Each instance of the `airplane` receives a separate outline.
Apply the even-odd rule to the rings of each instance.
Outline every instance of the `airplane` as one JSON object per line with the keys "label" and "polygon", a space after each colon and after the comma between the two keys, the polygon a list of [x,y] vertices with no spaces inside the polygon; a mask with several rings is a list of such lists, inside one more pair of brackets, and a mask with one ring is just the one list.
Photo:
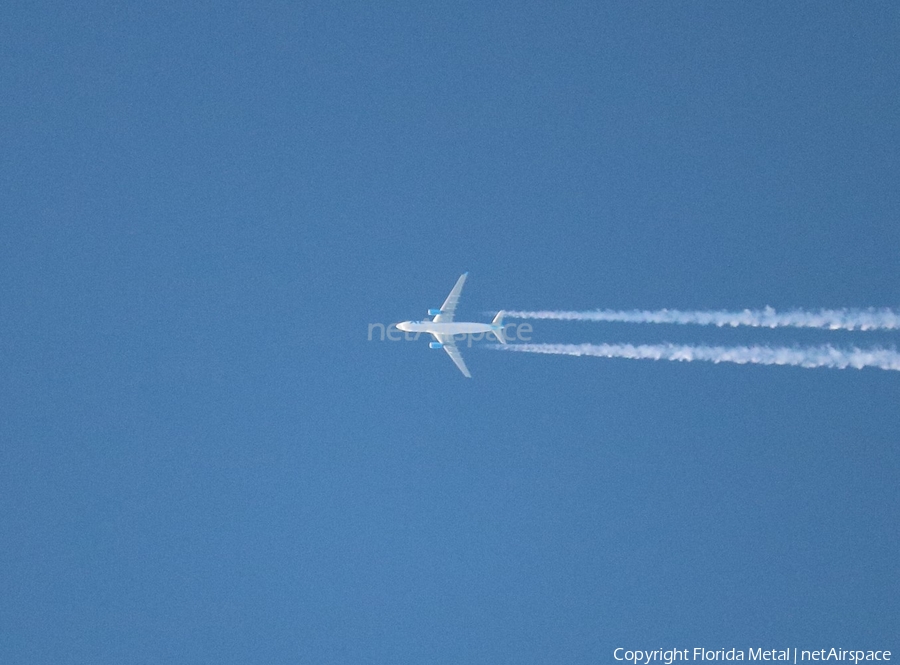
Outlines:
{"label": "airplane", "polygon": [[454,313],[468,273],[464,273],[458,280],[440,309],[428,309],[428,315],[434,318],[430,321],[406,321],[396,324],[397,329],[404,332],[429,333],[437,340],[428,344],[431,349],[444,349],[466,378],[472,378],[457,347],[455,334],[491,333],[503,344],[508,344],[503,331],[503,310],[499,311],[491,323],[454,322]]}

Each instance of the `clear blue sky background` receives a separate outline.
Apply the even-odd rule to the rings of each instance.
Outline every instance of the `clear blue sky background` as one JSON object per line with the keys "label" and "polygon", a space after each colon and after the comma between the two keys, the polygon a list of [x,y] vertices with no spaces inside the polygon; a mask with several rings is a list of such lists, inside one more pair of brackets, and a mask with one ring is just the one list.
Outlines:
{"label": "clear blue sky background", "polygon": [[[486,320],[497,308],[804,308],[900,305],[900,14],[895,3],[232,3],[8,2],[0,14],[0,663],[606,663],[615,648],[900,648],[900,374],[877,370],[815,370],[518,355],[466,350],[472,381],[426,344],[366,341],[367,324],[420,318],[442,302],[460,272],[471,272],[459,311],[463,319]],[[759,331],[537,322],[534,341],[897,344],[897,334]]]}

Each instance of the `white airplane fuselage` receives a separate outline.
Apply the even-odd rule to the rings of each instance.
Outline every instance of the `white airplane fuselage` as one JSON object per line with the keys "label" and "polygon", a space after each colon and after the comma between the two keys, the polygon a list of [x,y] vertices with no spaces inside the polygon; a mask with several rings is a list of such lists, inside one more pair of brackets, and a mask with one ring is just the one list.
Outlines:
{"label": "white airplane fuselage", "polygon": [[447,323],[424,321],[407,321],[396,324],[396,328],[401,331],[406,332],[427,333],[439,335],[474,334],[491,332],[497,327],[487,323],[465,322],[451,322]]}

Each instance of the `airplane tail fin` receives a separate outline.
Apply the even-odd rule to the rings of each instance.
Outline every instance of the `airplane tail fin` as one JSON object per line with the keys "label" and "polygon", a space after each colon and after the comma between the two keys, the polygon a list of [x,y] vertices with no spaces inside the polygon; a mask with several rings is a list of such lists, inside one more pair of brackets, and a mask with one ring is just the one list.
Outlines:
{"label": "airplane tail fin", "polygon": [[502,344],[507,344],[507,340],[503,328],[503,318],[506,313],[502,310],[497,313],[492,322],[492,332]]}

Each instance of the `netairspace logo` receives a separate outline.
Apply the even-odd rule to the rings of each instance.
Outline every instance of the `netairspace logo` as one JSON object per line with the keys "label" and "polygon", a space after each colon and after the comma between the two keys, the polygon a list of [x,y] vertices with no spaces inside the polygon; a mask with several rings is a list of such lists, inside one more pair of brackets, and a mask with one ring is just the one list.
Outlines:
{"label": "netairspace logo", "polygon": [[[427,339],[428,333],[414,332],[403,332],[397,328],[397,324],[369,323],[367,330],[367,341],[388,341],[392,342],[403,341],[417,341],[424,334]],[[503,335],[509,341],[526,343],[531,341],[532,326],[527,323],[509,323],[503,326]],[[455,342],[462,347],[464,342],[467,347],[471,348],[474,342],[494,339],[493,333],[483,332],[481,333],[457,333],[452,336]]]}
{"label": "netairspace logo", "polygon": [[733,648],[713,650],[701,647],[680,649],[633,650],[620,647],[613,651],[614,660],[644,665],[658,664],[667,665],[684,661],[769,661],[792,662],[836,661],[851,662],[855,664],[865,661],[891,661],[891,651],[883,650],[852,650],[835,648],[815,650],[800,650],[796,648],[774,649],[752,648],[746,650]]}

